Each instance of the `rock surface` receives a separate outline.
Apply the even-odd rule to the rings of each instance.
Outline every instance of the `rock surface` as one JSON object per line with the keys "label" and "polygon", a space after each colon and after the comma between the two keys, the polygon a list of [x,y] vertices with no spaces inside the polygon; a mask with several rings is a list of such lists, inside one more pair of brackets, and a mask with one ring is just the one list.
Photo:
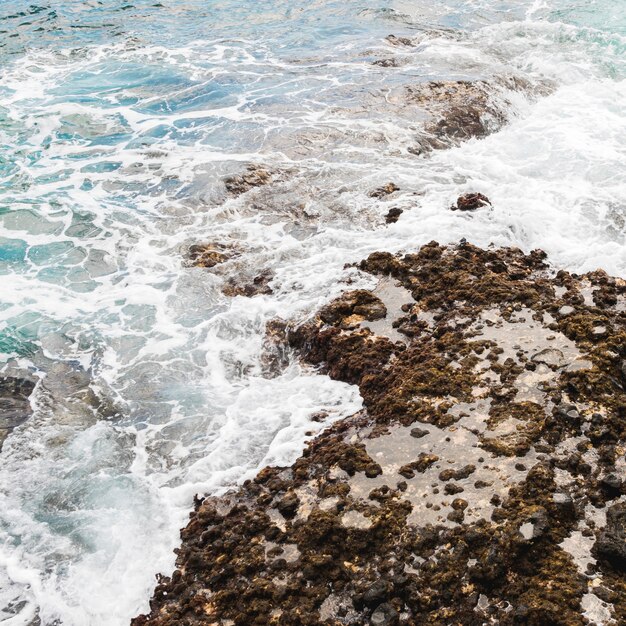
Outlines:
{"label": "rock surface", "polygon": [[218,243],[208,243],[204,244],[195,244],[189,247],[186,260],[188,266],[207,268],[212,268],[229,260],[233,255],[232,249],[228,246]]}
{"label": "rock surface", "polygon": [[418,116],[426,119],[416,145],[408,149],[412,154],[423,155],[435,150],[451,148],[473,138],[481,139],[503,127],[509,120],[512,114],[511,97],[513,93],[520,92],[531,98],[549,93],[553,87],[549,83],[533,84],[516,76],[499,76],[488,80],[430,81],[405,87],[401,93],[394,94],[393,99],[408,110],[414,110]]}
{"label": "rock surface", "polygon": [[467,244],[446,248],[433,242],[406,256],[375,252],[358,267],[381,280],[375,291],[352,291],[325,307],[314,320],[289,332],[289,341],[308,363],[318,366],[334,378],[359,386],[365,410],[334,425],[313,440],[292,467],[268,468],[230,494],[196,501],[171,578],[160,577],[148,615],[135,618],[132,626],[204,625],[459,625],[508,624],[573,626],[591,623],[585,611],[599,605],[615,624],[626,623],[626,582],[623,578],[625,510],[622,482],[625,470],[626,412],[624,364],[626,357],[626,284],[599,271],[582,276],[550,271],[540,250],[526,255],[517,249],[483,250]]}
{"label": "rock surface", "polygon": [[10,432],[26,420],[32,414],[32,410],[29,399],[35,387],[35,382],[27,379],[10,376],[0,377],[0,451],[4,441]]}
{"label": "rock surface", "polygon": [[457,200],[456,205],[452,206],[450,210],[469,211],[473,211],[484,206],[492,205],[487,197],[480,193],[470,193],[460,196]]}
{"label": "rock surface", "polygon": [[266,185],[272,181],[273,175],[270,171],[257,165],[249,165],[246,171],[240,174],[228,177],[224,179],[224,184],[228,193],[234,196],[238,196],[251,190],[256,187]]}

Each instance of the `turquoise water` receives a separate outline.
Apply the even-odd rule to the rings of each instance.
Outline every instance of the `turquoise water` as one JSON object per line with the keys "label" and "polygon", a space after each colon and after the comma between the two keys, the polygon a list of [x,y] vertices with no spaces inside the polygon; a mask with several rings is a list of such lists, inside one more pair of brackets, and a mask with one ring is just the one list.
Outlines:
{"label": "turquoise water", "polygon": [[[172,569],[174,547],[195,493],[212,493],[230,487],[268,463],[288,463],[298,454],[309,433],[322,427],[309,417],[325,409],[331,421],[360,408],[356,390],[305,369],[289,353],[271,361],[264,339],[266,322],[275,317],[300,321],[342,289],[348,280],[367,287],[369,279],[343,267],[374,250],[407,250],[432,239],[545,248],[555,266],[581,272],[599,267],[626,277],[626,16],[620,1],[499,2],[349,1],[59,1],[37,4],[4,0],[0,5],[0,358],[4,373],[34,376],[39,382],[33,398],[34,415],[8,437],[0,454],[0,624],[121,625],[146,608],[156,572]],[[405,87],[428,80],[479,79],[495,83],[512,77],[527,82],[529,91],[505,93],[509,124],[488,138],[421,158],[411,152],[424,124],[420,111],[406,103]],[[213,272],[185,267],[182,258],[189,245],[203,241],[228,244],[238,256]],[[222,179],[255,163],[274,171],[273,186],[236,198],[228,197]],[[222,282],[250,277],[262,270],[272,271],[272,294],[249,298],[223,296]],[[407,211],[395,226],[384,225],[386,208],[367,194],[391,179],[402,187],[396,203]],[[494,210],[467,216],[445,210],[460,193],[479,189],[492,200]],[[410,37],[410,46],[396,46],[386,36]],[[380,67],[374,61],[395,58],[398,67]]]}

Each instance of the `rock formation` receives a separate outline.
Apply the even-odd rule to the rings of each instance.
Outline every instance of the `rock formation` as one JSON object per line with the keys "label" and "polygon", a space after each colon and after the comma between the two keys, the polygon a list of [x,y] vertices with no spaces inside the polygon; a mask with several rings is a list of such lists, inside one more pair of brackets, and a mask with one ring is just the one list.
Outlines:
{"label": "rock formation", "polygon": [[312,441],[292,467],[271,467],[227,495],[196,500],[172,577],[160,577],[149,615],[137,617],[132,626],[196,625],[455,625],[512,624],[569,626],[626,621],[625,486],[622,481],[626,436],[626,284],[599,271],[580,276],[550,269],[542,251],[525,254],[516,249],[485,250],[466,244],[448,248],[433,242],[410,254],[374,253],[358,267],[380,279],[376,290],[349,292],[322,309],[314,320],[289,332],[289,341],[305,360],[337,379],[359,386],[365,410],[333,425]]}

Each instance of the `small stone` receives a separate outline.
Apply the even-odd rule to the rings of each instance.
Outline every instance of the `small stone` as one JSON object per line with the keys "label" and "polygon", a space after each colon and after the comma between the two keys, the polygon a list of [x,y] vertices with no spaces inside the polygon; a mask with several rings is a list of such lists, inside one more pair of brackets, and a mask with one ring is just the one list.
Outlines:
{"label": "small stone", "polygon": [[369,193],[369,197],[373,198],[380,199],[393,193],[400,189],[395,183],[389,182],[381,187],[374,190]]}
{"label": "small stone", "polygon": [[439,478],[441,481],[458,480],[464,479],[470,476],[476,469],[475,465],[469,464],[458,470],[450,469],[444,470],[439,474]]}
{"label": "small stone", "polygon": [[266,170],[256,165],[250,165],[245,173],[229,177],[224,180],[224,184],[228,192],[233,195],[237,196],[247,192],[252,188],[268,184],[272,179],[272,174]]}
{"label": "small stone", "polygon": [[400,65],[400,61],[395,58],[388,58],[384,59],[379,59],[372,62],[372,65],[388,68],[389,67],[397,67]]}
{"label": "small stone", "polygon": [[385,220],[387,224],[396,223],[403,212],[403,209],[397,208],[391,208],[385,216]]}
{"label": "small stone", "polygon": [[447,519],[450,521],[457,523],[462,523],[464,520],[464,512],[461,510],[454,510],[447,515]]}
{"label": "small stone", "polygon": [[423,473],[432,465],[440,459],[437,455],[425,453],[420,453],[417,460],[403,466],[397,471],[406,478],[413,478],[416,472]]}
{"label": "small stone", "polygon": [[298,496],[294,492],[290,492],[285,495],[277,504],[277,508],[282,515],[286,518],[294,517],[297,511],[300,502]]}
{"label": "small stone", "polygon": [[362,596],[363,604],[371,608],[381,605],[387,598],[390,591],[390,586],[388,582],[379,579],[369,586]]}
{"label": "small stone", "polygon": [[368,465],[365,469],[365,475],[369,478],[374,478],[382,474],[382,468],[377,464],[371,464],[373,465]]}
{"label": "small stone", "polygon": [[406,466],[402,466],[398,471],[398,473],[407,479],[411,479],[415,477],[415,472],[410,467]]}
{"label": "small stone", "polygon": [[447,483],[444,488],[444,492],[449,495],[454,495],[458,493],[460,493],[464,491],[463,487],[455,483]]}
{"label": "small stone", "polygon": [[609,473],[601,479],[601,485],[610,492],[614,492],[616,496],[622,489],[623,482],[617,474],[613,473]]}
{"label": "small stone", "polygon": [[533,362],[547,365],[549,367],[561,367],[565,362],[563,353],[561,350],[554,348],[546,348],[530,357]]}
{"label": "small stone", "polygon": [[574,517],[576,512],[575,507],[573,500],[569,494],[558,492],[553,494],[553,501],[555,505],[561,514],[566,517],[570,518]]}
{"label": "small stone", "polygon": [[452,206],[450,210],[473,211],[487,205],[491,205],[491,203],[487,197],[480,193],[470,193],[460,196],[457,200],[456,205]]}
{"label": "small stone", "polygon": [[382,604],[375,610],[370,619],[370,626],[397,626],[399,619],[399,615],[395,608],[389,603]]}
{"label": "small stone", "polygon": [[399,37],[395,35],[391,34],[386,37],[387,42],[395,46],[402,46],[409,47],[413,45],[411,39],[404,37]]}
{"label": "small stone", "polygon": [[600,533],[595,543],[594,549],[597,554],[599,559],[610,562],[614,566],[622,571],[626,571],[626,503],[618,503],[609,508],[607,512],[607,522],[605,527]]}
{"label": "small stone", "polygon": [[412,428],[410,432],[411,437],[417,438],[421,438],[429,434],[429,431],[424,429],[418,428]]}

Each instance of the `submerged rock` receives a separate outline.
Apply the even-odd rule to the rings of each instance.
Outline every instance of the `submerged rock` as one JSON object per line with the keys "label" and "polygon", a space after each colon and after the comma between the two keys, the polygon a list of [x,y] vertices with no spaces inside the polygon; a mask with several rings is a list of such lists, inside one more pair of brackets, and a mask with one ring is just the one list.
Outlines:
{"label": "submerged rock", "polygon": [[243,276],[232,277],[226,281],[222,289],[223,294],[232,297],[236,296],[253,297],[259,295],[265,295],[273,293],[270,283],[274,277],[272,270],[266,270],[251,278]]}
{"label": "submerged rock", "polygon": [[385,39],[386,41],[392,45],[400,47],[410,47],[414,45],[411,39],[404,37],[399,37],[393,34],[389,34]]}
{"label": "submerged rock", "polygon": [[188,264],[195,267],[212,268],[219,264],[223,263],[229,260],[230,256],[226,250],[218,244],[195,244],[190,247],[188,253]]}
{"label": "submerged rock", "polygon": [[250,165],[244,173],[228,177],[224,181],[227,192],[234,196],[238,196],[251,190],[256,187],[266,185],[272,181],[273,175],[268,170],[256,165]]}
{"label": "submerged rock", "polygon": [[382,59],[378,59],[372,62],[372,65],[388,68],[393,67],[398,67],[403,64],[401,59],[395,58],[386,58]]}
{"label": "submerged rock", "polygon": [[206,243],[194,244],[189,247],[186,256],[186,264],[189,266],[210,269],[222,264],[240,255],[240,251],[236,245],[230,243],[214,242],[208,242]]}
{"label": "submerged rock", "polygon": [[381,187],[374,190],[369,193],[369,197],[380,199],[392,194],[400,189],[395,183],[389,182]]}
{"label": "submerged rock", "polygon": [[30,398],[36,384],[31,380],[10,376],[4,376],[0,378],[0,451],[4,442],[10,432],[29,418],[32,413]]}
{"label": "submerged rock", "polygon": [[417,116],[426,117],[422,133],[416,144],[408,150],[418,156],[434,150],[444,149],[459,145],[463,142],[473,138],[481,139],[503,127],[508,121],[511,114],[510,93],[515,92],[522,92],[531,97],[548,94],[553,87],[548,84],[532,84],[521,78],[506,76],[494,78],[488,81],[479,80],[471,81],[434,81],[421,83],[407,87],[393,98],[404,107],[410,109],[415,108]]}
{"label": "submerged rock", "polygon": [[[626,394],[620,379],[626,341],[625,284],[612,282],[613,298],[589,301],[588,292],[607,288],[606,277],[551,272],[541,251],[525,254],[516,249],[484,250],[468,244],[448,248],[433,242],[410,254],[373,253],[357,268],[379,278],[382,289],[349,291],[323,308],[313,320],[288,332],[289,343],[306,361],[339,380],[358,385],[365,406],[362,412],[336,423],[312,441],[292,467],[270,467],[228,494],[198,500],[183,535],[174,575],[160,578],[148,614],[133,619],[134,626],[186,624],[324,626],[383,624],[408,625],[480,624],[584,626],[584,608],[599,602],[618,624],[626,621],[626,583],[623,578],[626,510],[615,491],[626,448]],[[575,301],[574,310],[566,315],[558,312]],[[593,332],[599,323],[607,330],[601,336]]]}

